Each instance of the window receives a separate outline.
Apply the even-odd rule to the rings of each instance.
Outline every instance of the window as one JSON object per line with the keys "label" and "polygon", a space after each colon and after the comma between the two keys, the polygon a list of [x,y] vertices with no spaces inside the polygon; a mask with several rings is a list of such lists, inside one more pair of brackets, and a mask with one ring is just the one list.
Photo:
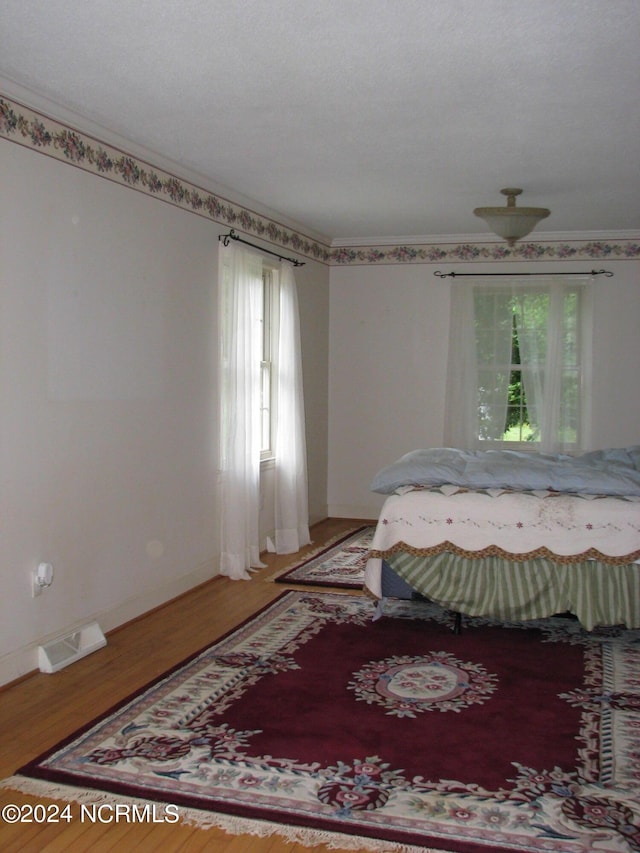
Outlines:
{"label": "window", "polygon": [[260,400],[261,456],[262,460],[273,458],[275,451],[275,419],[276,415],[275,372],[279,291],[277,271],[272,269],[263,269],[262,278],[262,312],[260,320],[262,327],[261,388]]}
{"label": "window", "polygon": [[[256,354],[251,358],[260,358],[260,394],[256,401],[259,406],[259,422],[257,428],[261,461],[272,459],[275,455],[277,379],[277,355],[279,307],[279,279],[278,270],[267,266],[259,259],[254,258],[254,267],[251,271],[256,289],[253,309],[247,308],[247,316],[253,316],[253,320],[247,323],[255,322],[260,339],[253,345],[247,335],[243,344]],[[240,310],[231,285],[231,267],[228,263],[223,269],[223,286],[221,290],[222,363],[225,367],[223,382],[233,384],[236,380],[230,379],[234,372],[232,364],[237,357],[232,348],[234,333],[232,329],[234,313]],[[227,429],[231,419],[231,412],[228,408],[232,397],[229,388],[221,396],[223,430]],[[226,447],[227,439],[223,433],[222,445]]]}
{"label": "window", "polygon": [[468,447],[500,446],[550,451],[579,449],[585,444],[585,432],[588,426],[589,330],[588,290],[584,284],[556,279],[533,283],[476,283],[456,287],[452,301],[452,319],[447,418],[447,429],[452,444]]}
{"label": "window", "polygon": [[292,553],[309,542],[306,449],[301,350],[296,282],[290,263],[268,266],[259,254],[223,244],[220,248],[219,283],[219,432],[217,498],[219,509],[220,573],[236,579],[249,579],[250,568],[260,567],[260,510],[261,464],[265,458],[273,458],[274,520],[273,536],[277,553]]}

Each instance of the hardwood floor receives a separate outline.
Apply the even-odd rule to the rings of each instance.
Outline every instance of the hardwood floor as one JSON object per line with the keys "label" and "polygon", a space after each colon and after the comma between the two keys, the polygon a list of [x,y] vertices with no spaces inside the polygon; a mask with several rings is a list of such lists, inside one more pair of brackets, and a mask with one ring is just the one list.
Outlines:
{"label": "hardwood floor", "polygon": [[[0,691],[0,779],[4,778],[158,675],[226,632],[281,593],[285,587],[267,581],[278,569],[295,563],[302,555],[289,556],[264,555],[267,566],[246,583],[217,577],[162,607],[109,634],[107,647],[52,675],[36,673]],[[277,837],[231,836],[218,829],[197,829],[184,824],[122,823],[94,823],[77,820],[55,824],[22,823],[8,824],[0,819],[0,846],[3,851],[25,851],[29,853],[76,853],[124,850],[194,853],[203,850],[225,853],[302,853],[309,850],[326,851],[325,844],[310,848]],[[312,529],[313,544],[304,551],[316,550],[323,542],[367,522],[329,518]],[[29,803],[42,806],[50,802],[0,788],[0,805]]]}

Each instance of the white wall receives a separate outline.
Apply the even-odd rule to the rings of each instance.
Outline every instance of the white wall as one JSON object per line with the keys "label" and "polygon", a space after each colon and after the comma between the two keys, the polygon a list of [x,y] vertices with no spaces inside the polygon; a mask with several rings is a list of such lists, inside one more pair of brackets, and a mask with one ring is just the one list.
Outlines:
{"label": "white wall", "polygon": [[[211,576],[217,571],[214,441],[216,416],[215,323],[218,235],[223,229],[212,222],[4,140],[0,142],[0,469],[0,684],[36,667],[36,645],[97,617],[105,632]],[[309,432],[311,515],[316,520],[326,515],[328,352],[328,267],[310,262],[298,272]],[[29,577],[39,561],[54,563],[54,585],[34,600]]]}
{"label": "white wall", "polygon": [[[36,667],[36,645],[97,617],[106,632],[217,572],[214,442],[216,415],[215,325],[218,236],[225,229],[201,217],[4,140],[0,140],[0,635],[0,684]],[[327,266],[311,261],[296,271],[301,315],[311,522],[330,516],[376,518],[383,499],[368,490],[375,471],[412,448],[442,444],[451,279],[435,279],[431,264]],[[640,335],[640,261],[608,261],[615,278],[597,280],[592,446],[640,444]],[[31,596],[31,574],[40,560],[55,564],[54,585],[35,600]],[[550,263],[486,264],[459,267],[464,272],[548,271]],[[563,270],[590,269],[583,263],[563,262]],[[268,493],[262,519],[269,525]]]}
{"label": "white wall", "polygon": [[[333,267],[331,272],[329,429],[330,445],[328,493],[329,515],[375,519],[384,499],[368,490],[375,472],[412,449],[443,445],[444,410],[451,280],[434,277],[434,269],[445,269],[441,263],[436,266],[430,264]],[[640,444],[640,261],[597,261],[597,265],[614,271],[614,278],[597,278],[595,288],[592,448]],[[558,271],[558,262],[536,262],[513,265],[467,264],[462,267],[447,266],[445,270],[469,273]],[[593,262],[562,262],[561,271],[581,271],[593,269]]]}

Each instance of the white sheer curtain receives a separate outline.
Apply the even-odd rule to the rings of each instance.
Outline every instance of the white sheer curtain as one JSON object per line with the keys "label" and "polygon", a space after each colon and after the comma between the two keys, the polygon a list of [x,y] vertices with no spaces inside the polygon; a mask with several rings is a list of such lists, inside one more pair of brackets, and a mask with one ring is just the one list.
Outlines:
{"label": "white sheer curtain", "polygon": [[539,449],[543,452],[556,453],[576,448],[584,429],[584,408],[581,403],[582,370],[577,373],[577,365],[590,359],[588,327],[584,320],[586,312],[583,304],[580,311],[568,310],[567,299],[586,301],[585,289],[576,286],[575,280],[552,279],[533,291],[522,293],[514,292],[514,306],[522,366],[522,374],[530,422],[535,428],[540,440]]}
{"label": "white sheer curtain", "polygon": [[220,536],[221,548],[220,573],[235,579],[250,579],[249,569],[261,567],[259,541],[260,435],[260,365],[262,353],[262,260],[259,255],[231,246],[220,246],[221,334],[221,399],[219,493],[221,511]]}
{"label": "white sheer curtain", "polygon": [[278,343],[276,359],[277,415],[275,450],[275,547],[276,553],[292,553],[309,543],[307,466],[302,369],[297,289],[293,269],[289,263],[282,261],[280,275],[280,302]]}
{"label": "white sheer curtain", "polygon": [[445,416],[445,441],[449,446],[470,449],[477,447],[480,439],[497,440],[503,436],[507,412],[512,340],[512,310],[510,302],[510,293],[483,285],[480,291],[476,282],[454,283],[451,298],[451,312]]}
{"label": "white sheer curtain", "polygon": [[473,449],[501,440],[504,433],[508,403],[514,325],[515,321],[529,421],[537,437],[535,449],[544,452],[559,452],[584,448],[588,442],[588,417],[591,352],[591,294],[585,279],[554,279],[547,277],[524,280],[515,278],[509,282],[493,279],[455,283],[452,288],[451,316],[445,424],[445,442],[452,446]]}

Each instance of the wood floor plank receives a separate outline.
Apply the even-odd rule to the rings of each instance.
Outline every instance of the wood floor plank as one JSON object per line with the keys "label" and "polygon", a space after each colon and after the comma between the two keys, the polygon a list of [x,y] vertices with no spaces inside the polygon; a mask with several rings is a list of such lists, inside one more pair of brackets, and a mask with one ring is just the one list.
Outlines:
{"label": "wood floor plank", "polygon": [[[0,780],[12,775],[18,769],[189,656],[201,650],[279,596],[287,587],[271,582],[275,572],[286,569],[338,536],[366,524],[366,520],[328,519],[312,528],[313,543],[297,555],[263,555],[267,567],[254,575],[251,581],[233,581],[218,576],[163,606],[109,634],[107,646],[55,674],[36,673],[0,690],[0,731],[6,733],[0,740]],[[324,844],[309,848],[276,835],[265,838],[230,835],[218,829],[201,829],[185,824],[117,823],[103,824],[80,821],[78,804],[73,804],[75,819],[67,824],[8,824],[0,821],[0,849],[14,853],[107,853],[118,850],[171,853],[198,853],[203,850],[219,853],[325,853]],[[0,789],[0,805],[50,802],[10,790]]]}

